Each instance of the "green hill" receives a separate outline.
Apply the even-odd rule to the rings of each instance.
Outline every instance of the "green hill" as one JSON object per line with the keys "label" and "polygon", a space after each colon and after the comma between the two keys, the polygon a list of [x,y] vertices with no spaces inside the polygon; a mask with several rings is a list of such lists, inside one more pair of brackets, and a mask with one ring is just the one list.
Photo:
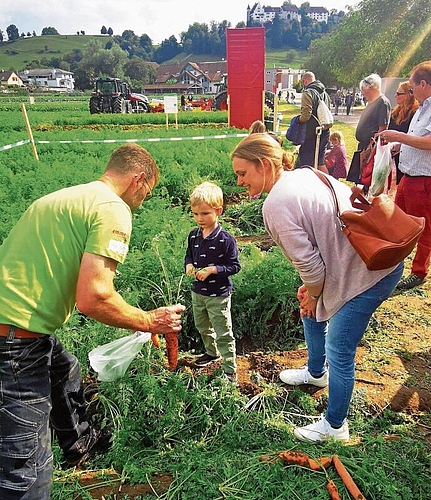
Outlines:
{"label": "green hill", "polygon": [[[10,70],[19,71],[25,70],[32,61],[39,61],[45,58],[50,59],[54,57],[62,58],[66,54],[71,52],[75,49],[83,50],[90,41],[95,39],[104,46],[112,37],[105,35],[45,35],[35,37],[23,38],[13,42],[0,42],[0,71],[6,71]],[[271,50],[266,50],[266,67],[268,68],[289,66],[293,68],[298,68],[303,67],[306,55],[306,51],[296,51],[286,48],[285,49]],[[174,63],[181,64],[188,61],[199,62],[217,61],[221,58],[215,55],[201,54],[191,54],[183,52],[171,60],[163,63],[170,64]]]}
{"label": "green hill", "polygon": [[95,39],[104,45],[112,37],[105,35],[46,35],[34,37],[24,38],[11,42],[0,42],[0,70],[8,71],[9,70],[20,71],[24,70],[29,63],[33,61],[39,61],[44,58],[61,57],[75,49],[83,49],[90,41]]}

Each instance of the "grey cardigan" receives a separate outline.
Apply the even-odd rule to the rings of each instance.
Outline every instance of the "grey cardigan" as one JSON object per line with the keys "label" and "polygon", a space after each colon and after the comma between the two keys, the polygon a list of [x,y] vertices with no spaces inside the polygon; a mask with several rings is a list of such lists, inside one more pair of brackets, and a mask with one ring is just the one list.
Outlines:
{"label": "grey cardigan", "polygon": [[[391,272],[394,268],[376,271],[369,271],[340,228],[336,215],[334,203],[330,190],[310,169],[298,169],[284,173],[271,190],[263,206],[263,216],[265,225],[268,232],[298,272],[304,284],[310,286],[323,284],[323,290],[317,304],[316,317],[318,321],[328,320],[334,314],[348,301],[370,288]],[[337,194],[341,212],[352,208],[349,198],[351,193],[349,186],[331,178],[332,183]]]}

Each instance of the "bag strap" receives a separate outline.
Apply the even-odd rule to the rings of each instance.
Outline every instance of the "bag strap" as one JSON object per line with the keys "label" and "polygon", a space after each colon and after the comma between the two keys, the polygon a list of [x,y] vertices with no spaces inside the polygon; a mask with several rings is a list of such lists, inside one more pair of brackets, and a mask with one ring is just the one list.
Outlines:
{"label": "bag strap", "polygon": [[338,219],[340,216],[340,211],[339,206],[338,199],[332,184],[325,174],[324,174],[320,171],[317,169],[310,166],[304,166],[304,167],[309,169],[314,172],[325,185],[330,189],[334,202],[336,209]]}
{"label": "bag strap", "polygon": [[[357,186],[351,187],[352,193],[350,197],[350,201],[353,207],[363,211],[367,211],[371,209],[371,203],[364,197],[363,189]],[[340,220],[340,211],[338,199],[334,188],[331,182],[327,176],[323,173],[317,169],[313,168],[310,166],[303,166],[313,171],[326,186],[330,189],[334,202],[336,208],[337,216]]]}

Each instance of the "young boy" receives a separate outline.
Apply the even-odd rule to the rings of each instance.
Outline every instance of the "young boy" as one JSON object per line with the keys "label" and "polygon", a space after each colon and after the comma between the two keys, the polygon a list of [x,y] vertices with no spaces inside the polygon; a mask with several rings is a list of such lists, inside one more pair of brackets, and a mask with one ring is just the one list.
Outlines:
{"label": "young boy", "polygon": [[235,341],[232,330],[231,309],[232,282],[230,276],[239,272],[240,266],[236,241],[228,232],[222,229],[217,220],[223,210],[223,194],[221,188],[210,182],[205,182],[195,188],[190,197],[191,209],[198,227],[192,230],[188,237],[188,245],[185,258],[185,266],[186,274],[195,276],[192,291],[192,300],[194,321],[204,343],[205,353],[195,360],[195,366],[204,367],[222,358],[222,367],[228,379],[236,382],[236,362]]}

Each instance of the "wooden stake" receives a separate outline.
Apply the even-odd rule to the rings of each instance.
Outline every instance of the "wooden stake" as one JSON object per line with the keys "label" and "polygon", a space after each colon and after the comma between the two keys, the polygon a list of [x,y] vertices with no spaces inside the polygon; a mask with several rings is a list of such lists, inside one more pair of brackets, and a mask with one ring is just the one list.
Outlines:
{"label": "wooden stake", "polygon": [[39,161],[37,150],[35,145],[31,128],[28,118],[26,109],[24,103],[21,103],[21,107],[24,117],[26,127],[29,138],[32,148],[33,154],[36,160]]}

